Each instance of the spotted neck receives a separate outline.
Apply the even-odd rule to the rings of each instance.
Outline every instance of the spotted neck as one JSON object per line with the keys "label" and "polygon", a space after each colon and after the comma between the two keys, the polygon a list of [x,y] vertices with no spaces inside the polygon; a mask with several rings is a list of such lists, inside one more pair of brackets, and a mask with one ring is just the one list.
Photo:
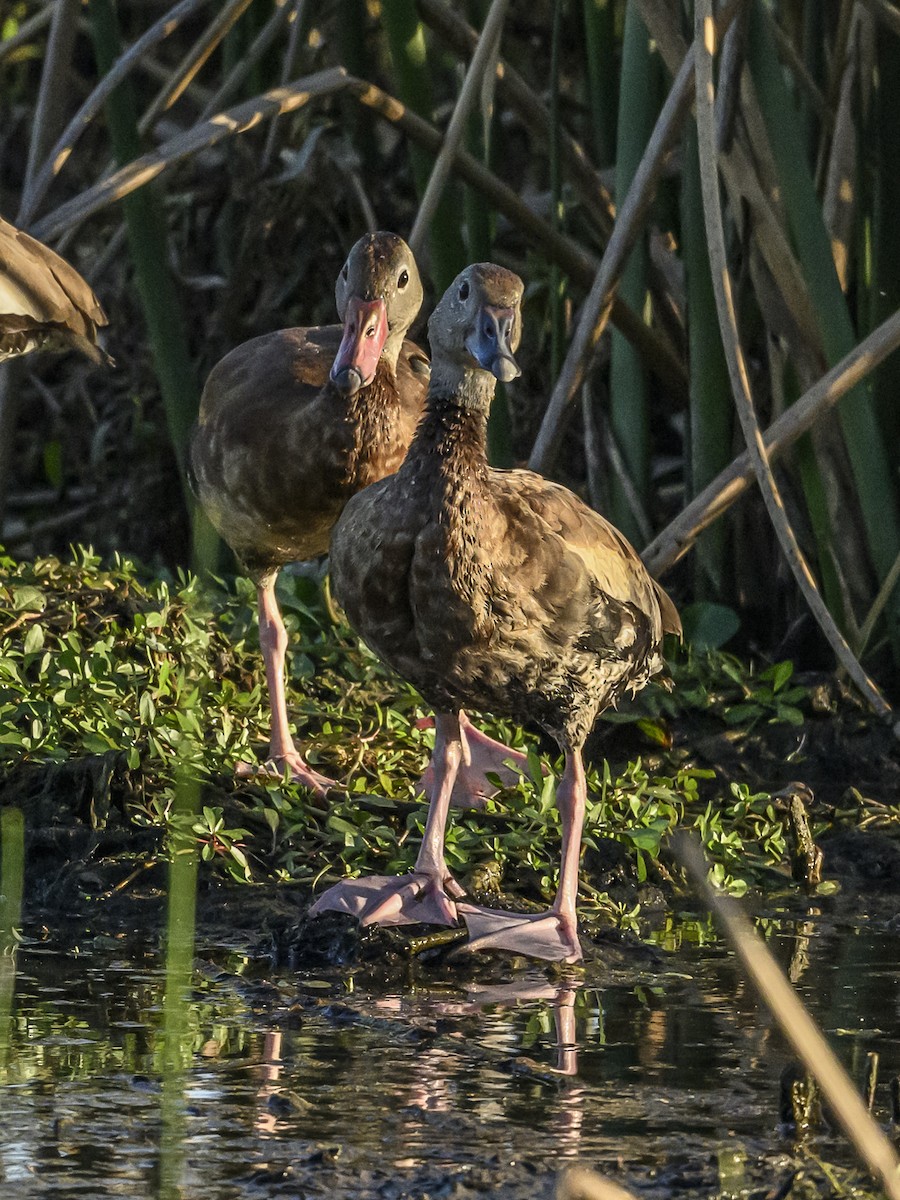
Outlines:
{"label": "spotted neck", "polygon": [[346,460],[344,483],[355,491],[378,480],[398,466],[400,460],[387,462],[397,453],[397,421],[401,408],[395,373],[392,367],[382,359],[370,384],[345,400],[347,428],[351,431],[351,442]]}

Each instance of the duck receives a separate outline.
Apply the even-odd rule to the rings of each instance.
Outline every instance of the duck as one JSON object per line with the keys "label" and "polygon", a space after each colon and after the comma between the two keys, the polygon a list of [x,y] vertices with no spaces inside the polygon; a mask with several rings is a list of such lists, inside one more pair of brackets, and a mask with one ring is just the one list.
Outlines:
{"label": "duck", "polygon": [[[416,862],[410,874],[342,880],[323,893],[309,911],[314,916],[329,910],[353,914],[361,924],[466,923],[469,950],[498,949],[552,961],[577,962],[582,958],[576,908],[580,847],[587,795],[583,746],[599,714],[664,671],[663,635],[682,630],[676,608],[621,533],[568,489],[527,470],[502,470],[489,466],[486,449],[487,420],[497,381],[509,382],[521,374],[515,357],[521,335],[522,281],[516,274],[491,262],[467,266],[445,293],[428,323],[432,367],[425,412],[400,471],[352,497],[332,532],[330,561],[334,591],[353,627],[376,654],[413,685],[435,713],[434,786]],[[556,793],[562,831],[559,880],[554,902],[539,914],[504,913],[464,902],[465,891],[447,868],[443,847],[450,799],[464,753],[459,711],[493,712],[519,723],[535,722],[556,740],[565,762]]]}
{"label": "duck", "polygon": [[[368,232],[353,245],[335,283],[335,298],[340,325],[283,329],[251,339],[232,350],[212,369],[202,392],[199,414],[189,447],[189,480],[208,517],[256,586],[260,636],[271,715],[271,736],[264,764],[238,763],[238,777],[289,774],[292,780],[322,796],[339,784],[307,763],[291,734],[285,691],[285,662],[288,638],[274,590],[279,571],[288,563],[312,559],[328,552],[331,532],[347,501],[361,489],[395,472],[402,462],[424,408],[430,369],[428,357],[406,336],[420,310],[425,290],[409,245],[397,233]],[[468,761],[453,803],[479,806],[493,790],[486,774],[496,771],[509,777],[525,756],[475,729],[464,718]],[[429,767],[419,784],[427,793],[433,784]]]}
{"label": "duck", "polygon": [[37,350],[62,351],[75,348],[93,362],[112,364],[111,360],[98,343],[99,330],[109,322],[96,295],[84,278],[63,258],[47,246],[0,217],[0,361],[14,359]]}

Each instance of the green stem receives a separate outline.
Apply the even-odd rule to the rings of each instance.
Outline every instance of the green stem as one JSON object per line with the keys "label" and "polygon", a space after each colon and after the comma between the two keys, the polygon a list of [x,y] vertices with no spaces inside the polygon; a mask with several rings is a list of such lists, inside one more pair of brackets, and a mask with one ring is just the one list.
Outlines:
{"label": "green stem", "polygon": [[[618,117],[616,167],[616,194],[619,201],[625,196],[643,155],[657,116],[657,64],[648,33],[635,7],[629,4],[626,13],[623,41],[620,101]],[[650,453],[647,369],[642,358],[618,331],[613,331],[610,373],[610,412],[612,432],[620,447],[635,490],[644,508],[648,509]],[[647,296],[647,236],[642,235],[629,256],[621,278],[619,296],[640,313],[644,310]],[[625,489],[611,479],[612,520],[631,540],[640,544],[640,528],[632,513]]]}
{"label": "green stem", "polygon": [[[122,200],[130,250],[135,269],[136,283],[148,328],[153,359],[164,403],[170,437],[183,477],[188,437],[198,409],[199,396],[185,331],[187,326],[178,292],[168,267],[166,218],[159,187],[150,182]],[[116,159],[120,165],[131,162],[141,154],[135,105],[130,83],[126,81],[110,96],[106,106],[107,121]],[[111,0],[90,0],[89,13],[92,36],[99,72],[106,73],[120,54],[121,44],[115,8]]]}
{"label": "green stem", "polygon": [[592,139],[597,165],[604,167],[613,163],[616,143],[617,83],[618,75],[615,53],[615,37],[614,6],[612,0],[583,0],[583,4],[589,100],[592,123]]}
{"label": "green stem", "polygon": [[[768,17],[760,0],[754,0],[750,8],[748,57],[775,159],[791,232],[815,307],[828,362],[832,365],[850,351],[857,339],[835,269],[830,245],[804,149],[802,133],[793,102],[780,69]],[[871,559],[880,583],[885,579],[900,551],[900,517],[889,458],[869,388],[861,385],[854,389],[841,404],[838,413],[863,516]],[[900,596],[895,595],[888,606],[896,657],[900,662]]]}

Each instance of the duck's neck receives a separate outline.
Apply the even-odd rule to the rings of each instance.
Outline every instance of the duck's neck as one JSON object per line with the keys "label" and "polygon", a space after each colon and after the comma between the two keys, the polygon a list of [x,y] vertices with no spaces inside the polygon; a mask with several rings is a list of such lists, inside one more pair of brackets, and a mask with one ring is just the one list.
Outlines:
{"label": "duck's neck", "polygon": [[460,597],[478,628],[490,606],[487,599],[491,593],[491,564],[479,550],[488,543],[494,511],[486,450],[486,426],[492,385],[477,396],[470,390],[461,395],[459,387],[447,393],[432,379],[426,410],[401,471],[424,515],[436,519],[444,540],[442,556],[453,591]]}
{"label": "duck's neck", "polygon": [[[400,400],[394,367],[382,357],[379,362],[372,382],[344,401],[346,406],[347,428],[353,432],[346,464],[346,482],[356,490],[378,480],[386,473],[385,455],[395,452],[398,438],[397,421],[400,410]],[[390,468],[395,470],[402,458],[402,454]]]}
{"label": "duck's neck", "polygon": [[419,425],[407,458],[417,477],[428,487],[438,486],[443,502],[454,511],[465,497],[482,491],[487,477],[486,430],[490,399],[494,389],[492,378],[488,387],[476,378],[474,386],[445,389],[440,379],[432,378],[425,413]]}

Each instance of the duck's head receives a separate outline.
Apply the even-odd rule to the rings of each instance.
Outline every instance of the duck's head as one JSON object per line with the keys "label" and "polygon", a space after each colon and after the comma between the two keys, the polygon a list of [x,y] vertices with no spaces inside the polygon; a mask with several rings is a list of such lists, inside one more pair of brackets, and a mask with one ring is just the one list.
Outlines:
{"label": "duck's head", "polygon": [[428,328],[433,361],[433,375],[451,376],[458,373],[489,372],[497,381],[510,382],[521,374],[514,356],[521,337],[521,302],[524,288],[522,281],[515,273],[491,263],[478,263],[469,266],[459,274],[444,295],[431,316]]}
{"label": "duck's head", "polygon": [[343,338],[330,372],[331,381],[347,396],[372,382],[381,356],[395,366],[404,337],[418,314],[423,298],[423,288],[412,252],[403,239],[389,231],[365,234],[353,247],[338,277],[335,292],[337,308],[343,327]]}

